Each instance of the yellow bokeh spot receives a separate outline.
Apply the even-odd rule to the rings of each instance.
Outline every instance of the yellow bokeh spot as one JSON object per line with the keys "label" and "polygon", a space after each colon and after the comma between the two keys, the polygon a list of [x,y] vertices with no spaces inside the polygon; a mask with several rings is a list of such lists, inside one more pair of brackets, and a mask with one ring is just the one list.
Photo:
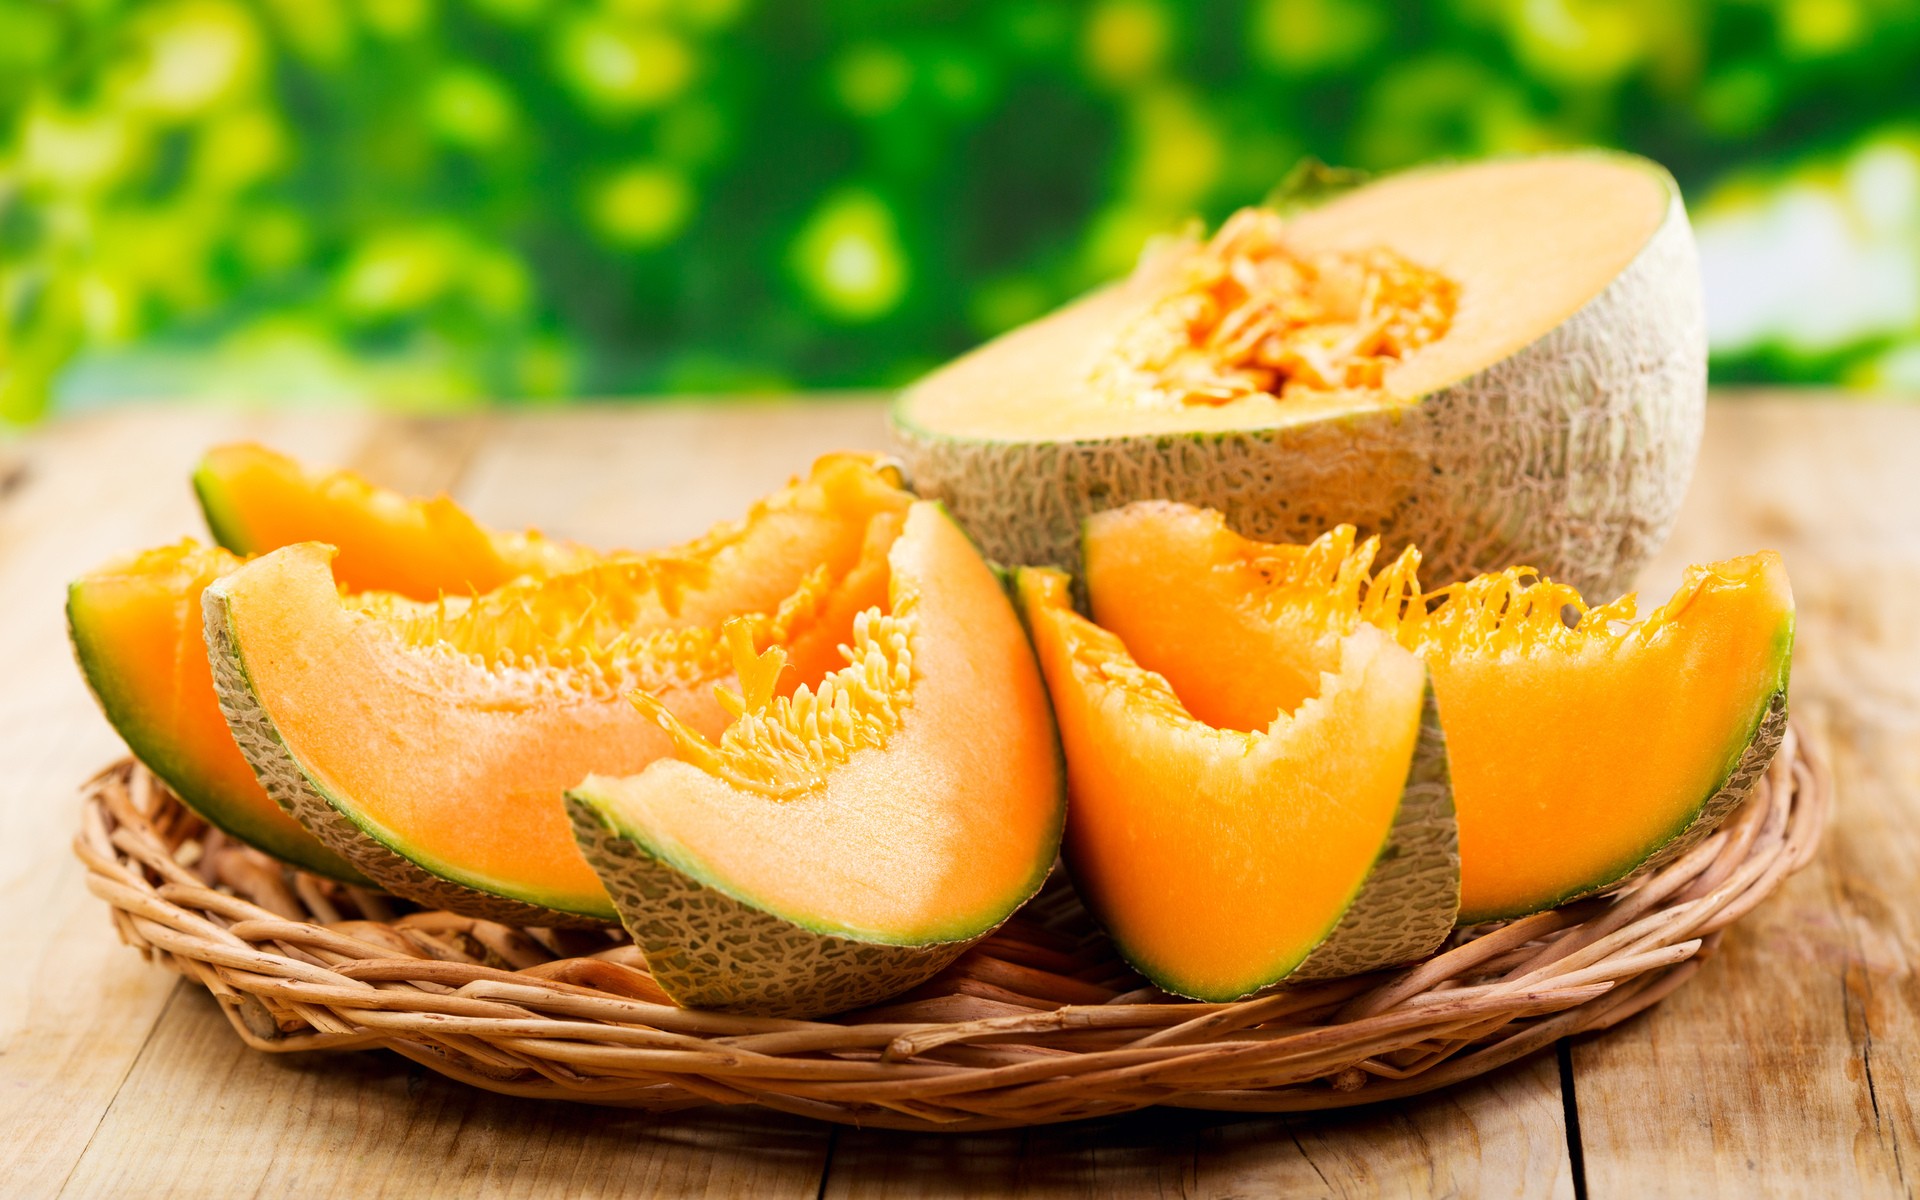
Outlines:
{"label": "yellow bokeh spot", "polygon": [[1648,23],[1630,0],[1523,0],[1514,33],[1516,54],[1541,78],[1578,86],[1601,86],[1615,82],[1640,63],[1647,50]]}
{"label": "yellow bokeh spot", "polygon": [[1133,108],[1131,118],[1133,144],[1127,178],[1128,192],[1160,209],[1190,207],[1206,196],[1217,181],[1227,158],[1221,136],[1198,105],[1185,93],[1171,89],[1158,89],[1144,96]]}
{"label": "yellow bokeh spot", "polygon": [[826,199],[811,215],[792,244],[789,265],[802,288],[822,311],[838,319],[855,322],[875,319],[893,310],[904,296],[908,281],[908,266],[892,211],[876,195],[860,189],[849,189]]}
{"label": "yellow bokeh spot", "polygon": [[431,0],[360,0],[361,19],[370,30],[385,37],[396,40],[417,36],[425,30],[433,16]]}
{"label": "yellow bokeh spot", "polygon": [[879,116],[895,109],[905,98],[912,83],[912,67],[906,56],[892,46],[868,44],[852,48],[840,56],[832,72],[833,88],[840,103],[848,112],[865,117]]}
{"label": "yellow bokeh spot", "polygon": [[494,77],[476,68],[461,66],[444,69],[426,88],[424,107],[428,123],[443,138],[458,145],[481,148],[497,145],[511,133],[516,117],[512,96]]}
{"label": "yellow bokeh spot", "polygon": [[1781,41],[1789,52],[1802,57],[1820,57],[1847,50],[1857,43],[1865,29],[1865,22],[1857,0],[1787,0],[1780,10],[1779,21]]}
{"label": "yellow bokeh spot", "polygon": [[134,332],[137,299],[127,281],[97,270],[83,273],[76,282],[80,314],[89,339],[97,343],[111,343],[123,340]]}
{"label": "yellow bokeh spot", "polygon": [[605,19],[587,18],[569,24],[560,32],[557,53],[560,75],[586,101],[610,112],[631,112],[659,107],[680,94],[690,84],[697,64],[692,50],[683,39],[663,29],[628,25]]}
{"label": "yellow bokeh spot", "polygon": [[127,81],[127,96],[138,106],[162,118],[177,119],[193,116],[223,101],[255,81],[263,65],[260,33],[250,14],[235,5],[207,0],[147,10],[137,69]]}
{"label": "yellow bokeh spot", "polygon": [[506,250],[488,247],[472,252],[464,273],[464,288],[478,309],[492,316],[503,318],[515,316],[526,309],[532,297],[534,286],[528,270],[518,257]]}
{"label": "yellow bokeh spot", "polygon": [[418,309],[443,295],[454,282],[458,269],[459,248],[454,239],[441,231],[410,229],[379,233],[358,247],[340,272],[338,294],[343,309],[352,316],[364,319],[380,319]]}
{"label": "yellow bokeh spot", "polygon": [[307,219],[299,210],[290,206],[273,205],[249,209],[236,223],[233,233],[237,250],[250,270],[261,276],[272,276],[299,266],[310,252],[312,239]]}
{"label": "yellow bokeh spot", "polygon": [[1287,72],[1312,72],[1347,66],[1365,56],[1385,31],[1381,10],[1365,0],[1260,0],[1251,11],[1249,35],[1252,54],[1268,65]]}
{"label": "yellow bokeh spot", "polygon": [[347,17],[339,0],[263,0],[262,6],[269,15],[280,39],[301,57],[313,62],[331,65],[340,61],[348,49],[351,37]]}
{"label": "yellow bokeh spot", "polygon": [[133,162],[133,140],[121,115],[112,111],[83,115],[60,110],[44,104],[33,107],[23,120],[20,136],[20,171],[25,181],[71,190],[99,187],[116,180]]}
{"label": "yellow bokeh spot", "polygon": [[610,176],[591,190],[586,204],[588,219],[597,233],[608,242],[627,248],[651,247],[667,242],[680,232],[692,214],[695,202],[694,190],[684,174],[671,166],[650,163],[631,165]]}
{"label": "yellow bokeh spot", "polygon": [[194,160],[195,178],[201,185],[224,191],[237,190],[266,177],[285,162],[288,143],[285,131],[274,114],[267,109],[250,107],[233,111],[209,123],[204,129]]}
{"label": "yellow bokeh spot", "polygon": [[1132,85],[1152,76],[1162,64],[1171,43],[1171,23],[1167,11],[1154,0],[1103,0],[1088,16],[1081,41],[1083,58],[1088,73],[1097,80],[1117,88]]}

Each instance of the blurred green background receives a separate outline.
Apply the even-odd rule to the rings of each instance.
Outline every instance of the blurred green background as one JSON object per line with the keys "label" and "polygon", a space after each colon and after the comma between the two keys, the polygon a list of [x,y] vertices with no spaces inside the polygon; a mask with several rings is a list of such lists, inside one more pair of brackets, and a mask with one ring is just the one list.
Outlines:
{"label": "blurred green background", "polygon": [[1304,154],[1380,170],[1432,158],[1585,143],[1624,145],[1666,162],[1683,182],[1702,242],[1717,378],[1920,389],[1920,4],[1907,0],[1455,0],[1416,6],[1371,0],[821,1],[731,0],[0,0],[0,422],[139,396],[440,407],[596,395],[894,384],[1127,268],[1145,238],[1195,212],[1212,219],[1261,196]]}

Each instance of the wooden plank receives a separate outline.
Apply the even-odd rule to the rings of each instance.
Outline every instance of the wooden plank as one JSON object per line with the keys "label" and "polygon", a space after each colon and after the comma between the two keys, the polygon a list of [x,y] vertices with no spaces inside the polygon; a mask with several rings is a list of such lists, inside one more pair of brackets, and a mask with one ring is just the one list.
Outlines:
{"label": "wooden plank", "polygon": [[713,1110],[657,1115],[497,1096],[450,1081],[386,1052],[273,1056],[246,1049],[203,989],[182,988],[66,1187],[68,1196],[204,1197],[264,1195],[352,1198],[686,1196],[814,1197],[825,1157],[828,1137],[815,1123],[763,1113]]}
{"label": "wooden plank", "polygon": [[1218,1198],[1254,1196],[1419,1197],[1438,1195],[1572,1199],[1574,1193],[1555,1062],[1551,1054],[1450,1092],[1343,1113],[1317,1116],[1236,1118],[1180,1111],[1147,1112],[1110,1120],[1000,1134],[908,1136],[877,1131],[842,1132],[821,1194],[840,1199],[988,1195],[1034,1200],[1073,1196]]}
{"label": "wooden plank", "polygon": [[191,465],[209,442],[266,432],[324,457],[338,454],[365,424],[357,418],[271,419],[204,412],[131,411],[55,425],[0,450],[0,640],[0,761],[0,906],[11,918],[0,925],[0,959],[10,966],[0,980],[0,1086],[6,1135],[0,1138],[0,1175],[10,1196],[51,1195],[76,1161],[161,1010],[174,981],[119,945],[102,905],[84,891],[80,867],[67,848],[77,828],[74,788],[93,771],[125,751],[97,711],[72,663],[62,616],[66,582],[112,555],[199,532],[197,515],[186,481]]}
{"label": "wooden plank", "polygon": [[1796,592],[1798,616],[1793,703],[1832,730],[1838,789],[1836,814],[1819,859],[1731,932],[1719,959],[1652,1013],[1608,1034],[1576,1043],[1573,1062],[1589,1194],[1599,1200],[1648,1194],[1738,1196],[1906,1196],[1920,1183],[1914,1104],[1920,1001],[1913,974],[1920,948],[1913,898],[1920,895],[1920,520],[1920,475],[1912,460],[1920,441],[1920,409],[1852,403],[1751,401],[1713,407],[1701,469],[1674,541],[1650,575],[1668,586],[1682,565],[1773,546],[1785,553]]}

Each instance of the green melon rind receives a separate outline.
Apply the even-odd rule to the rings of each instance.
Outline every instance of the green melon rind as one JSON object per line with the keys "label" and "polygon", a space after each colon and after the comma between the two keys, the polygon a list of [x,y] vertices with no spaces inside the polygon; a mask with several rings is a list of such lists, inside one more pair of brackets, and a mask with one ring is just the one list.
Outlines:
{"label": "green melon rind", "polygon": [[821,932],[761,909],[661,858],[640,836],[622,827],[607,801],[584,789],[567,792],[566,806],[579,846],[610,892],[623,923],[644,955],[654,980],[681,1006],[775,1017],[812,1017],[858,1008],[893,997],[932,977],[1002,922],[961,939],[909,944],[877,943]]}
{"label": "green melon rind", "polygon": [[235,839],[301,869],[356,886],[375,886],[371,881],[326,847],[285,837],[280,830],[248,820],[245,812],[223,802],[218,788],[207,783],[171,746],[135,717],[132,704],[124,703],[109,662],[96,646],[83,613],[83,583],[70,586],[67,613],[70,640],[81,674],[103,713],[137,759],[194,813]]}
{"label": "green melon rind", "polygon": [[1141,499],[1169,499],[1222,510],[1231,528],[1258,541],[1304,542],[1345,521],[1382,536],[1386,557],[1413,543],[1423,551],[1423,577],[1439,584],[1524,562],[1589,594],[1619,594],[1667,537],[1689,480],[1705,423],[1706,337],[1697,253],[1676,184],[1654,163],[1619,156],[1660,177],[1671,194],[1667,217],[1625,271],[1558,327],[1499,363],[1407,406],[1266,429],[1031,442],[949,437],[914,426],[908,412],[912,389],[894,403],[893,437],[919,495],[943,500],[990,557],[1005,563],[1055,565],[1080,580],[1079,527],[1093,513]]}
{"label": "green melon rind", "polygon": [[1764,777],[1782,743],[1788,723],[1787,692],[1783,682],[1779,690],[1772,693],[1728,771],[1710,794],[1663,836],[1650,842],[1650,852],[1607,871],[1600,880],[1575,887],[1555,898],[1509,910],[1460,913],[1460,924],[1469,925],[1516,918],[1622,887],[1673,862],[1707,838],[1748,798],[1757,782]]}
{"label": "green melon rind", "polygon": [[1455,927],[1461,894],[1459,846],[1447,751],[1431,681],[1423,698],[1420,734],[1388,842],[1335,928],[1286,978],[1291,983],[1356,975],[1425,958],[1441,946]]}
{"label": "green melon rind", "polygon": [[1454,930],[1460,895],[1459,851],[1446,746],[1430,679],[1422,699],[1420,729],[1396,813],[1373,865],[1326,928],[1311,944],[1235,984],[1215,987],[1198,986],[1114,940],[1121,957],[1157,988],[1170,994],[1204,1002],[1234,1002],[1290,984],[1362,974],[1416,960],[1435,951]]}
{"label": "green melon rind", "polygon": [[210,535],[219,546],[233,553],[245,556],[256,553],[259,549],[244,533],[244,527],[238,513],[223,492],[223,480],[203,461],[192,474],[191,483]]}
{"label": "green melon rind", "polygon": [[429,907],[509,925],[552,927],[605,927],[617,918],[611,907],[602,913],[550,906],[527,899],[512,898],[459,881],[460,871],[448,864],[424,863],[395,842],[391,835],[316,781],[289,751],[272,720],[254,692],[247,673],[244,653],[232,634],[227,598],[219,580],[205,590],[203,600],[207,645],[219,703],[240,748],[268,794],[318,840],[386,890]]}

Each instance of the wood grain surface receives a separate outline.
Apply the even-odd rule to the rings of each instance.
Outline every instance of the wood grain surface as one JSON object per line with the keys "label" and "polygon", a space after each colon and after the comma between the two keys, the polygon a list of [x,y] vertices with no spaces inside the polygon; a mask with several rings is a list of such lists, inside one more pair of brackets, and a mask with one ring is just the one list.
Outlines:
{"label": "wood grain surface", "polygon": [[0,1127],[0,1192],[10,1196],[1208,1196],[1912,1196],[1920,1176],[1913,1094],[1920,1036],[1920,576],[1920,408],[1815,397],[1746,396],[1712,405],[1706,451],[1678,533],[1648,577],[1649,594],[1672,585],[1682,564],[1773,545],[1786,553],[1801,608],[1793,701],[1829,728],[1840,789],[1837,816],[1819,860],[1731,933],[1719,958],[1650,1015],[1466,1087],[1409,1102],[1314,1118],[1241,1118],[1169,1110],[1023,1133],[943,1137],[842,1130],[752,1111],[713,1109],[658,1116],[504,1099],[455,1085],[389,1054],[272,1057],[246,1050],[205,995],[121,947],[70,854],[76,783],[121,750],[72,668],[60,615],[66,581],[111,555],[200,532],[185,477],[203,448],[221,439],[258,438],[312,462],[347,464],[406,491],[450,490],[485,520],[611,545],[646,546],[694,535],[832,448],[883,445],[882,408],[872,399],[676,404],[440,419],[133,409],[65,421],[0,446],[0,844]]}

